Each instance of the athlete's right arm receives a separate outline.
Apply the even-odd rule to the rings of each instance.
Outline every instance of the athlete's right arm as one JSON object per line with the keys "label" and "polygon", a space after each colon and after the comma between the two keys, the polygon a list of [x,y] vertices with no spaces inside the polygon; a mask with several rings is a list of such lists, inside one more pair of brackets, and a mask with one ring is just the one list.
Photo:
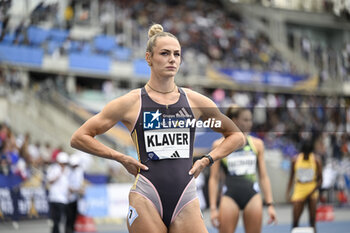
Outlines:
{"label": "athlete's right arm", "polygon": [[[112,101],[105,106],[101,112],[92,117],[88,120],[79,128],[76,131],[72,136],[71,141],[71,145],[72,147],[97,156],[104,158],[115,160],[121,163],[127,169],[129,173],[136,175],[139,169],[148,170],[148,168],[135,159],[106,146],[102,143],[95,139],[95,135],[99,135],[104,133],[114,126],[117,122],[122,121],[129,121],[130,115],[128,112],[130,108],[137,98],[135,98],[135,93],[127,94]],[[133,115],[136,117],[136,114]]]}
{"label": "athlete's right arm", "polygon": [[[219,218],[219,213],[217,205],[218,196],[219,192],[220,169],[220,162],[218,159],[210,168],[210,174],[208,183],[209,187],[208,191],[209,195],[209,200],[210,212],[211,222],[214,227],[219,227],[219,221],[218,216]],[[224,139],[219,139],[214,142],[212,147],[214,148],[218,146],[221,142]]]}
{"label": "athlete's right arm", "polygon": [[[212,129],[217,132],[221,133],[224,137],[220,145],[219,145],[209,152],[214,161],[219,160],[223,158],[232,152],[242,147],[246,144],[246,140],[245,136],[241,131],[235,124],[235,123],[220,111],[217,106],[212,100],[205,96],[196,92],[192,91],[187,91],[187,95],[189,98],[192,109],[197,113],[198,118],[200,118],[204,121],[208,119],[214,119],[218,122],[220,126],[214,127]],[[210,160],[206,159],[206,164],[207,166]]]}
{"label": "athlete's right arm", "polygon": [[290,201],[290,197],[291,197],[290,193],[294,179],[295,171],[294,172],[295,161],[296,163],[295,157],[292,161],[292,162],[290,166],[290,172],[289,181],[287,186],[286,195],[286,200],[289,201]]}

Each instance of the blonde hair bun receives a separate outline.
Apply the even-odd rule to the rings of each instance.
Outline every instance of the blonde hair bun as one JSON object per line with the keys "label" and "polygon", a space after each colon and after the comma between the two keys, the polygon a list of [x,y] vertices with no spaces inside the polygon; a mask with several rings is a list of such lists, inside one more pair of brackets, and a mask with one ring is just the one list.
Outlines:
{"label": "blonde hair bun", "polygon": [[156,34],[162,32],[163,32],[163,27],[159,24],[153,24],[150,28],[148,32],[148,38],[150,38]]}

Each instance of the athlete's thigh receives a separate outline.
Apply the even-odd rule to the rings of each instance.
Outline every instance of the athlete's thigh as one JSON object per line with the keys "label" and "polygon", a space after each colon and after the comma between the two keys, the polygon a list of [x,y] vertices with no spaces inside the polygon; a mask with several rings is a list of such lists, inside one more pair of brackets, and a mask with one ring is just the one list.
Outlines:
{"label": "athlete's thigh", "polygon": [[234,233],[237,226],[238,221],[240,212],[239,206],[237,204],[231,197],[227,196],[222,196],[221,201],[220,199],[219,214],[219,232],[222,233]]}
{"label": "athlete's thigh", "polygon": [[251,198],[245,207],[243,212],[243,216],[245,231],[247,233],[257,233],[261,232],[262,224],[262,214],[263,210],[262,203],[261,195],[258,193]]}
{"label": "athlete's thigh", "polygon": [[200,204],[197,198],[196,199],[190,202],[183,208],[170,225],[169,229],[169,233],[195,232],[196,233],[208,233],[202,215],[200,208]]}
{"label": "athlete's thigh", "polygon": [[127,217],[127,225],[129,233],[166,233],[167,229],[162,220],[158,212],[150,200],[147,199],[141,195],[133,192],[129,194],[129,211]]}

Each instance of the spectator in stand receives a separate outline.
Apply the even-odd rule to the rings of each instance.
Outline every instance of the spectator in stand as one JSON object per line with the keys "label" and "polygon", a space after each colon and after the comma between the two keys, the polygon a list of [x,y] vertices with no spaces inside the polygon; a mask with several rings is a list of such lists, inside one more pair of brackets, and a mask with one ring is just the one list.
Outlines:
{"label": "spectator in stand", "polygon": [[[16,137],[12,130],[9,127],[5,126],[6,136],[5,138],[2,142],[1,151],[1,157],[2,155],[9,167],[9,174],[20,174],[23,179],[27,177],[25,169],[20,170],[21,166],[21,163],[23,163],[22,159],[20,157],[19,150],[16,141]],[[5,162],[3,160],[3,166]]]}
{"label": "spectator in stand", "polygon": [[310,40],[306,37],[303,37],[301,40],[301,45],[302,53],[305,59],[308,60],[309,60],[311,49],[311,44]]}
{"label": "spectator in stand", "polygon": [[28,152],[32,162],[32,165],[36,168],[41,168],[42,162],[42,161],[39,149],[40,149],[40,142],[37,141],[37,142],[33,144],[34,143],[29,143],[28,148]]}
{"label": "spectator in stand", "polygon": [[349,141],[349,136],[346,134],[342,134],[341,137],[341,148],[342,158],[348,158],[350,157],[349,146],[350,146]]}
{"label": "spectator in stand", "polygon": [[0,142],[1,148],[4,146],[5,138],[6,140],[8,128],[6,124],[1,124],[0,127]]}
{"label": "spectator in stand", "polygon": [[66,29],[68,29],[68,30],[72,27],[73,23],[74,14],[73,3],[70,4],[70,5],[66,7],[64,14],[65,24]]}
{"label": "spectator in stand", "polygon": [[7,176],[10,175],[11,169],[10,170],[10,165],[8,161],[6,156],[4,155],[0,155],[1,156],[0,159],[0,174],[3,175]]}
{"label": "spectator in stand", "polygon": [[0,37],[0,43],[4,38],[5,36],[8,31],[8,24],[10,20],[10,15],[8,14],[3,17],[3,18]]}
{"label": "spectator in stand", "polygon": [[28,148],[30,143],[30,133],[27,132],[25,135],[24,140],[21,147],[19,153],[20,151],[20,156],[25,160],[26,164],[31,165],[32,165],[32,159],[29,152]]}
{"label": "spectator in stand", "polygon": [[59,233],[59,224],[64,218],[66,214],[67,205],[68,201],[69,189],[69,168],[68,166],[69,158],[68,154],[64,152],[60,152],[57,156],[57,163],[52,164],[48,169],[47,174],[47,180],[49,184],[49,189],[48,198],[50,210],[50,217],[53,222],[52,233]]}
{"label": "spectator in stand", "polygon": [[78,156],[79,155],[71,155],[69,162],[71,169],[69,176],[69,193],[67,209],[66,232],[67,233],[73,233],[74,231],[74,226],[78,213],[78,201],[81,196],[83,193],[84,176],[84,172],[81,166],[80,165],[80,160]]}
{"label": "spectator in stand", "polygon": [[10,127],[5,126],[5,132],[6,132],[4,140],[4,147],[3,149],[4,153],[9,153],[18,151],[18,147],[17,147],[15,134],[13,132]]}
{"label": "spectator in stand", "polygon": [[[137,1],[99,1],[100,16],[96,16],[102,30],[108,34],[115,31],[118,36],[118,44],[123,46],[134,47],[137,49],[142,43],[141,34],[152,21],[158,21],[164,24],[165,28],[183,41],[184,55],[186,58],[186,53],[191,53],[191,50],[195,50],[196,58],[195,63],[199,72],[206,69],[198,69],[198,67],[205,67],[207,60],[211,60],[214,64],[224,67],[240,69],[266,70],[284,72],[293,72],[292,67],[279,53],[271,44],[267,35],[263,32],[257,32],[252,30],[248,30],[245,23],[240,19],[240,15],[225,11],[224,6],[220,1],[206,1],[199,3],[195,0],[180,0],[170,3],[166,1]],[[74,23],[88,21],[93,16],[91,8],[91,4],[83,4],[82,9],[78,9],[78,12],[74,12],[75,1],[73,1],[64,9],[63,16],[64,26],[69,31]],[[54,18],[49,16],[56,12],[55,7],[45,6],[41,3],[33,12],[32,19],[33,24],[50,19],[54,21]],[[15,43],[21,38],[21,41],[26,39],[25,35],[23,40],[21,34],[26,35],[27,23],[23,22],[17,27]],[[124,31],[127,25],[132,25],[132,26],[128,32]],[[5,18],[2,26],[7,26]],[[155,15],[155,17],[146,17],[149,15]],[[115,8],[115,14],[111,13]],[[51,22],[53,26],[56,22]],[[5,34],[0,36],[2,39]]]}
{"label": "spectator in stand", "polygon": [[63,147],[61,146],[58,147],[54,149],[53,149],[51,157],[51,161],[54,162],[55,162],[57,157],[59,153],[63,151]]}
{"label": "spectator in stand", "polygon": [[39,148],[41,158],[44,164],[48,165],[51,161],[52,150],[51,145],[49,142],[44,143],[46,144],[41,144],[40,150]]}

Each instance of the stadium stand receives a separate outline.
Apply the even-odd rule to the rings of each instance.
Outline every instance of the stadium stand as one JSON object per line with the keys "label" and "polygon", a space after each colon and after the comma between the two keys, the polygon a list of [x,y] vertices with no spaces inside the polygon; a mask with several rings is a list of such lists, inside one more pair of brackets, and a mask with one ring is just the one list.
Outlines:
{"label": "stadium stand", "polygon": [[[72,19],[64,17],[64,9],[58,10],[60,3],[42,5],[30,14],[31,23],[27,26],[20,23],[13,25],[6,23],[7,12],[10,6],[0,1],[0,106],[7,110],[0,112],[0,137],[1,167],[0,188],[15,185],[45,172],[46,167],[61,150],[74,153],[65,143],[71,132],[61,129],[76,127],[101,109],[108,101],[125,93],[133,88],[143,86],[150,73],[149,67],[143,58],[144,52],[145,31],[152,22],[159,22],[180,39],[183,46],[183,64],[177,81],[179,85],[197,89],[217,103],[223,111],[232,103],[252,109],[254,113],[254,134],[264,140],[268,152],[278,152],[277,171],[285,175],[290,165],[291,158],[295,156],[300,146],[300,138],[312,133],[323,133],[325,150],[321,155],[329,178],[324,190],[330,192],[325,201],[347,206],[350,187],[349,177],[350,139],[349,135],[350,125],[350,61],[350,33],[338,28],[339,36],[323,46],[322,42],[306,36],[314,34],[307,21],[299,21],[299,27],[306,33],[301,35],[298,30],[286,31],[288,24],[280,26],[285,40],[281,47],[271,29],[274,25],[261,29],[259,25],[251,25],[247,19],[253,15],[244,15],[244,6],[227,1],[195,1],[175,0],[168,3],[161,1],[120,0],[116,1],[91,1],[91,6],[84,1],[64,1],[75,11]],[[91,182],[130,182],[130,177],[117,165],[95,160],[85,165],[86,178]],[[136,157],[136,152],[125,127],[119,124],[101,140],[115,148]],[[213,132],[201,133],[197,135],[195,155],[199,155],[208,151],[211,144],[219,136]],[[55,131],[46,127],[46,123],[56,121],[51,119],[53,115],[60,115],[58,119],[68,122],[62,127],[63,123],[57,123],[56,135],[46,134],[43,138],[38,131]],[[269,3],[282,1],[247,1],[260,3],[254,5],[260,10],[267,6],[278,15],[287,7],[266,5]],[[321,9],[317,6],[314,15],[334,17],[330,8]],[[306,13],[293,6],[291,13],[295,18]],[[274,194],[277,201],[285,202],[284,198]],[[344,194],[342,199],[336,198],[335,192]],[[47,113],[37,110],[47,105]],[[349,26],[349,21],[341,17],[343,24]],[[336,42],[341,42],[337,48],[330,48]],[[22,123],[27,118],[36,120]],[[14,111],[18,105],[22,111]],[[330,28],[324,27],[325,33]],[[290,34],[293,39],[289,41]]]}

